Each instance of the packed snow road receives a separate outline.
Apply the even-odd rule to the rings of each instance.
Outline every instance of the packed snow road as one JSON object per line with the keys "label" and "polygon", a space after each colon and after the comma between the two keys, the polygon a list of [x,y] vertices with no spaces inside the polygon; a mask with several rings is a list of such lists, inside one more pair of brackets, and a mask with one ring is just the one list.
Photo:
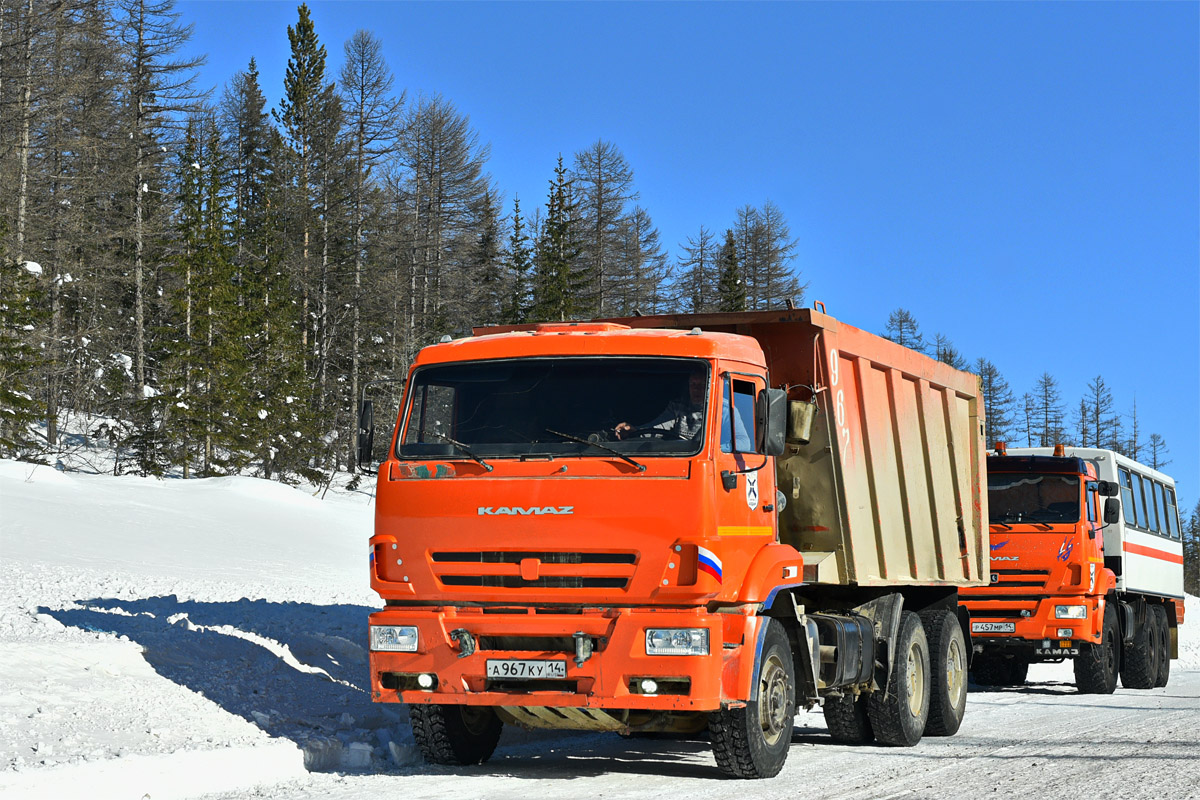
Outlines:
{"label": "packed snow road", "polygon": [[1098,795],[1128,798],[1200,798],[1200,640],[1197,617],[1182,629],[1180,654],[1167,688],[1088,697],[1074,692],[1069,664],[1034,667],[1025,688],[971,692],[962,729],[955,738],[927,738],[913,749],[833,745],[819,712],[798,715],[788,762],[777,779],[732,785],[721,776],[703,740],[625,739],[609,734],[549,734],[507,729],[494,758],[483,766],[451,770],[422,764],[401,709],[371,704],[366,695],[365,615],[379,604],[367,587],[366,542],[372,524],[369,496],[341,493],[320,501],[307,492],[248,478],[164,481],[74,474],[0,460],[0,793],[4,800],[77,795],[83,786],[89,798],[382,798],[675,797],[852,798]]}
{"label": "packed snow road", "polygon": [[478,768],[448,770],[418,767],[391,774],[357,775],[313,775],[301,781],[261,789],[251,795],[230,792],[220,798],[364,800],[381,797],[456,798],[602,797],[607,798],[728,798],[731,793],[751,798],[834,798],[848,800],[884,798],[1077,797],[1086,789],[1087,796],[1133,798],[1200,798],[1200,729],[1200,672],[1176,673],[1168,688],[1142,692],[1120,689],[1114,696],[1084,697],[1060,680],[1062,668],[1044,667],[1026,688],[971,693],[963,728],[954,738],[924,739],[916,748],[850,747],[832,744],[819,713],[798,715],[787,765],[776,779],[732,785],[718,773],[705,741],[623,740],[614,735],[521,736],[508,731],[493,759]]}

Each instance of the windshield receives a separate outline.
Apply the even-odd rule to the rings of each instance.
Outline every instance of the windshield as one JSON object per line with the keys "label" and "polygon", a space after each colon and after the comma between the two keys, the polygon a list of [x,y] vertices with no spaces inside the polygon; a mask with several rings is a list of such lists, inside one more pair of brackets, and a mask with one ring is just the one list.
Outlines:
{"label": "windshield", "polygon": [[1080,520],[1080,477],[1071,475],[1022,473],[1018,474],[988,474],[989,504],[989,516],[991,523],[1074,523]]}
{"label": "windshield", "polygon": [[710,379],[707,363],[696,359],[640,357],[579,357],[518,359],[438,365],[421,368],[414,374],[408,422],[396,454],[402,458],[421,458],[575,456],[610,458],[616,453],[678,456],[699,453],[703,440]]}

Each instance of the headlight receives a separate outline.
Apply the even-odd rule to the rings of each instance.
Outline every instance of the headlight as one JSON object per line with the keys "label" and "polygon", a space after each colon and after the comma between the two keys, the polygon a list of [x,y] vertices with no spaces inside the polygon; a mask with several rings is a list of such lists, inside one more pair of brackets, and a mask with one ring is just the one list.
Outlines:
{"label": "headlight", "polygon": [[1055,619],[1085,619],[1087,615],[1087,607],[1080,605],[1055,605]]}
{"label": "headlight", "polygon": [[416,652],[418,640],[418,629],[414,626],[370,626],[370,650],[375,651],[406,652]]}
{"label": "headlight", "polygon": [[709,629],[646,629],[646,655],[709,655]]}

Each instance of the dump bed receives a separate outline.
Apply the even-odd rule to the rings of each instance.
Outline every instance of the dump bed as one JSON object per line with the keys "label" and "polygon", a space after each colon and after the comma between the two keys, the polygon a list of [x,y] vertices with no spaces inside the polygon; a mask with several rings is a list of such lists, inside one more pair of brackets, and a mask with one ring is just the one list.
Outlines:
{"label": "dump bed", "polygon": [[977,377],[810,309],[781,311],[636,317],[614,320],[635,328],[676,328],[737,333],[755,338],[765,351],[772,387],[787,387],[790,401],[815,401],[818,411],[808,443],[790,442],[786,453],[777,460],[778,484],[787,501],[779,519],[781,540],[804,553],[806,582],[868,586],[909,585],[981,585],[988,577],[983,406]]}

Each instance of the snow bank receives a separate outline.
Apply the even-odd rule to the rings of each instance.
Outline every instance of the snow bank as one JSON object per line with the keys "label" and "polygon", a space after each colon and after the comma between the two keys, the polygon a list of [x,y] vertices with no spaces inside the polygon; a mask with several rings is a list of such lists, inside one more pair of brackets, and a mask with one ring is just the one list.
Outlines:
{"label": "snow bank", "polygon": [[90,797],[178,797],[232,791],[304,776],[311,770],[357,770],[414,760],[411,737],[398,709],[373,705],[366,690],[366,616],[380,604],[367,581],[366,542],[371,533],[373,508],[368,497],[330,494],[326,500],[277,483],[242,477],[186,481],[64,473],[50,467],[0,460],[0,687],[0,795],[6,798],[70,796],[83,783]]}
{"label": "snow bank", "polygon": [[260,746],[227,748],[216,750],[178,752],[167,755],[134,755],[98,764],[73,765],[37,774],[0,774],[0,792],[6,800],[41,800],[79,796],[81,786],[87,787],[85,796],[91,800],[126,800],[138,797],[160,800],[176,800],[207,794],[239,790],[301,778],[306,774],[302,756],[295,745],[282,741],[273,741]]}

